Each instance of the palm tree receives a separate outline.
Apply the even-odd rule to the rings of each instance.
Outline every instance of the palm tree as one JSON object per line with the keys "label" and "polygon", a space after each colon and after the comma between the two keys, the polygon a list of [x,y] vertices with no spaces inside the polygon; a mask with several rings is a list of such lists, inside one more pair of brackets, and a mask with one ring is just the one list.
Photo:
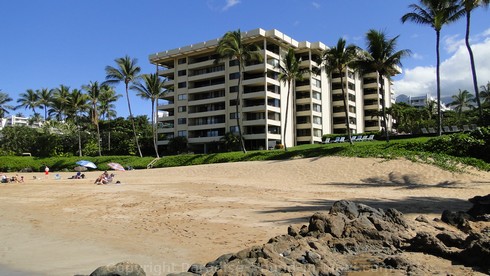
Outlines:
{"label": "palm tree", "polygon": [[453,106],[456,111],[458,115],[458,118],[461,119],[461,117],[463,110],[472,108],[474,107],[472,103],[474,100],[474,96],[468,91],[459,89],[459,93],[457,95],[453,95],[452,97],[453,101],[449,105]]}
{"label": "palm tree", "polygon": [[130,118],[132,125],[135,143],[140,157],[143,157],[139,144],[134,120],[131,108],[131,105],[128,90],[129,92],[129,85],[138,81],[141,68],[136,65],[138,59],[132,59],[128,56],[124,56],[126,57],[115,59],[116,67],[106,66],[105,70],[106,72],[106,84],[119,84],[120,82],[124,82],[128,107]]}
{"label": "palm tree", "polygon": [[361,65],[364,71],[370,72],[375,71],[378,77],[378,82],[380,85],[380,90],[382,97],[382,116],[386,139],[389,143],[389,135],[386,111],[386,95],[384,87],[384,78],[390,79],[390,77],[399,73],[399,67],[401,67],[401,59],[410,54],[410,50],[396,50],[398,36],[388,39],[383,31],[377,31],[372,29],[366,34],[367,46],[367,51],[365,60],[361,61]]}
{"label": "palm tree", "polygon": [[475,65],[473,53],[469,40],[470,33],[471,13],[472,11],[480,6],[489,6],[490,0],[460,0],[460,4],[464,9],[466,16],[466,27],[465,42],[469,55],[472,74],[472,78],[474,91],[480,118],[481,118],[483,114],[480,99]]}
{"label": "palm tree", "polygon": [[236,31],[230,31],[224,34],[224,35],[219,42],[217,48],[217,52],[221,58],[235,59],[237,62],[239,67],[238,90],[236,100],[236,118],[241,148],[245,154],[246,150],[240,122],[242,119],[242,115],[240,111],[241,102],[240,102],[242,90],[241,83],[243,79],[243,73],[246,63],[250,61],[257,60],[261,61],[263,57],[259,52],[260,48],[255,44],[246,44],[239,29]]}
{"label": "palm tree", "polygon": [[409,5],[412,11],[402,16],[401,20],[404,24],[407,21],[411,21],[419,24],[432,26],[436,33],[436,80],[438,120],[438,135],[442,135],[442,121],[441,102],[440,79],[440,56],[439,51],[440,37],[440,33],[443,26],[457,20],[463,14],[462,11],[456,3],[457,0],[420,0],[421,5],[413,4]]}
{"label": "palm tree", "polygon": [[53,90],[50,90],[46,88],[44,88],[40,90],[36,90],[36,92],[38,95],[39,103],[39,107],[40,105],[41,109],[44,109],[44,121],[48,120],[47,119],[48,110],[48,106],[51,106],[53,98]]}
{"label": "palm tree", "polygon": [[87,93],[87,98],[90,103],[90,115],[92,123],[96,126],[97,134],[97,140],[99,156],[101,156],[101,141],[99,123],[99,115],[98,108],[99,108],[98,104],[101,92],[101,87],[97,81],[94,82],[90,81],[91,82],[87,85],[82,86],[82,90],[83,89],[88,92]]}
{"label": "palm tree", "polygon": [[157,142],[157,127],[156,104],[158,103],[158,99],[163,96],[166,92],[164,89],[164,81],[161,80],[157,73],[153,74],[148,74],[142,75],[143,81],[145,83],[138,83],[131,86],[130,89],[137,91],[137,95],[144,99],[150,99],[151,103],[151,108],[152,112],[151,119],[152,123],[153,139],[155,152],[158,159],[159,157]]}
{"label": "palm tree", "polygon": [[337,45],[324,51],[322,54],[322,60],[325,65],[326,72],[330,75],[334,72],[341,74],[340,81],[345,114],[345,119],[346,129],[349,141],[352,146],[353,142],[351,138],[350,122],[349,117],[349,112],[347,98],[343,81],[345,77],[341,76],[344,71],[346,75],[350,65],[354,66],[359,60],[359,51],[360,49],[356,46],[351,44],[346,47],[346,41],[342,38],[340,38],[337,43]]}
{"label": "palm tree", "polygon": [[490,80],[487,84],[480,87],[481,89],[480,94],[480,98],[483,99],[483,103],[486,104],[488,104],[490,107]]}
{"label": "palm tree", "polygon": [[8,109],[13,109],[13,107],[7,104],[7,103],[12,101],[12,97],[11,99],[7,93],[5,93],[1,92],[1,89],[0,91],[0,118],[2,118],[6,115],[5,114],[9,113]]}
{"label": "palm tree", "polygon": [[287,53],[284,57],[281,64],[278,65],[280,70],[279,80],[284,82],[288,87],[288,91],[286,99],[285,120],[284,126],[284,130],[282,134],[283,138],[283,143],[285,151],[287,151],[286,139],[285,137],[287,128],[288,114],[289,103],[290,97],[291,89],[294,89],[294,85],[296,80],[301,81],[304,79],[304,74],[311,71],[307,68],[300,68],[301,59],[297,60],[294,49],[290,48]]}
{"label": "palm tree", "polygon": [[112,87],[106,85],[102,85],[102,90],[100,95],[99,108],[101,114],[103,119],[107,117],[108,123],[108,151],[111,152],[111,118],[115,118],[117,115],[114,102],[116,102],[122,95],[116,93]]}
{"label": "palm tree", "polygon": [[55,116],[55,118],[59,121],[63,121],[64,117],[62,116],[66,115],[68,107],[68,98],[70,94],[70,90],[69,86],[61,85],[57,88],[53,89],[53,100],[52,98],[51,108],[48,112],[50,116]]}
{"label": "palm tree", "polygon": [[81,90],[77,89],[73,89],[69,97],[68,102],[70,108],[68,113],[69,117],[73,119],[77,127],[78,131],[79,156],[81,157],[82,155],[81,132],[80,127],[80,118],[82,113],[86,111],[89,107],[87,103],[88,99],[87,100],[87,95],[83,94]]}
{"label": "palm tree", "polygon": [[13,109],[17,109],[23,107],[26,109],[32,109],[34,115],[36,113],[36,109],[39,105],[39,98],[35,91],[31,89],[29,89],[24,93],[19,94],[19,99],[17,99],[17,103],[20,103]]}

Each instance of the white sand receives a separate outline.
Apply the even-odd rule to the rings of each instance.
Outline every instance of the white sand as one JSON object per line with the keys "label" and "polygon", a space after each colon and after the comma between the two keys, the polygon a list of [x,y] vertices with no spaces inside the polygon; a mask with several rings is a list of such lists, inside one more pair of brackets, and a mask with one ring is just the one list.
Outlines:
{"label": "white sand", "polygon": [[206,263],[225,253],[235,252],[250,246],[266,243],[270,237],[286,233],[289,224],[303,225],[314,212],[327,210],[335,200],[347,199],[377,207],[399,209],[411,219],[420,214],[438,218],[444,209],[468,210],[471,206],[467,198],[490,193],[490,173],[473,171],[463,174],[455,174],[431,166],[403,160],[391,160],[326,157],[285,161],[249,162],[118,172],[116,177],[123,185],[94,185],[93,182],[100,172],[88,172],[85,180],[66,179],[74,173],[60,173],[62,180],[54,180],[54,171],[47,180],[42,173],[23,174],[28,182],[21,184],[0,184],[0,266],[42,275],[60,275],[89,274],[98,266],[129,260],[141,264],[149,275],[163,275],[186,270],[191,263]]}

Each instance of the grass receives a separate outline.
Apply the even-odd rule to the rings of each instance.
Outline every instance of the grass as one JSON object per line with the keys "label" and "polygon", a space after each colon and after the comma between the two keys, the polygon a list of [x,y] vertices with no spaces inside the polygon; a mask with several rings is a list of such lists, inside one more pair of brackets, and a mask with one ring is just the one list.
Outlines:
{"label": "grass", "polygon": [[[250,151],[245,154],[241,152],[234,152],[210,154],[187,154],[163,157],[156,162],[153,167],[156,168],[234,162],[251,161],[280,160],[329,156],[358,157],[369,157],[387,159],[404,158],[416,162],[431,164],[446,170],[456,172],[464,172],[466,167],[471,166],[481,170],[490,171],[490,164],[476,158],[460,157],[451,156],[446,154],[422,151],[422,145],[430,139],[426,137],[395,140],[389,142],[381,141],[357,142],[352,146],[348,143],[330,144],[312,144],[290,147],[288,151],[280,150],[272,150]],[[155,158],[151,157],[140,158],[133,156],[72,157],[58,157],[44,158],[8,156],[1,159],[0,171],[19,171],[25,168],[30,168],[34,171],[44,171],[44,165],[48,165],[53,171],[73,170],[76,161],[83,159],[91,161],[98,165],[99,170],[108,170],[107,162],[117,162],[126,167],[130,166],[136,169],[144,169]]]}

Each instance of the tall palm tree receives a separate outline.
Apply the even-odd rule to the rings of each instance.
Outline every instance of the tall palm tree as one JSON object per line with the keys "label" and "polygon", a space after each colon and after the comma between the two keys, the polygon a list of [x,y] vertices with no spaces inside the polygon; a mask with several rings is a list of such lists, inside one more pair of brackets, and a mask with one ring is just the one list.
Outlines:
{"label": "tall palm tree", "polygon": [[465,12],[466,16],[466,25],[465,42],[469,55],[472,74],[472,78],[475,97],[480,117],[482,117],[482,110],[479,93],[478,84],[475,65],[473,52],[469,40],[470,35],[470,31],[471,15],[472,11],[480,6],[489,6],[490,0],[460,0],[460,4],[463,8]]}
{"label": "tall palm tree", "polygon": [[99,109],[103,119],[107,118],[108,122],[108,151],[111,152],[111,119],[116,117],[117,113],[115,109],[115,103],[122,95],[115,92],[113,88],[107,85],[103,85],[100,97],[99,105]]}
{"label": "tall palm tree", "polygon": [[418,24],[427,25],[431,26],[436,32],[436,83],[438,111],[438,135],[442,135],[442,121],[441,102],[440,79],[440,52],[439,54],[440,46],[440,33],[443,26],[455,21],[463,15],[463,10],[460,9],[456,2],[458,0],[420,0],[421,5],[415,4],[408,5],[413,10],[412,11],[402,16],[401,20],[404,24],[407,21],[411,21]]}
{"label": "tall palm tree", "polygon": [[129,85],[138,82],[139,76],[141,69],[137,64],[137,59],[132,59],[128,56],[124,56],[126,57],[115,59],[116,67],[108,66],[107,65],[105,69],[106,73],[106,84],[118,84],[122,81],[125,85],[125,89],[128,107],[130,118],[132,125],[135,143],[140,157],[143,157],[138,140],[135,124],[131,108],[131,105],[128,90],[129,92]]}
{"label": "tall palm tree", "polygon": [[347,74],[348,69],[351,65],[354,66],[359,60],[359,53],[360,49],[356,46],[352,44],[346,46],[346,41],[342,38],[340,38],[337,43],[337,45],[326,50],[322,54],[322,60],[325,66],[325,70],[330,76],[333,72],[337,72],[341,75],[340,80],[343,101],[344,105],[346,129],[349,141],[352,146],[353,143],[351,137],[348,103],[344,85],[344,78],[343,73]]}
{"label": "tall palm tree", "polygon": [[242,120],[241,108],[241,104],[240,100],[243,89],[241,84],[243,79],[243,72],[247,61],[257,60],[261,61],[263,58],[259,51],[261,49],[255,44],[249,44],[245,43],[240,30],[226,32],[219,42],[217,48],[217,52],[221,58],[235,59],[238,63],[239,69],[238,88],[239,90],[236,96],[236,118],[241,148],[244,153],[246,153],[245,143],[243,137],[240,120]]}
{"label": "tall palm tree", "polygon": [[97,140],[99,156],[101,156],[101,141],[99,123],[99,114],[98,110],[99,108],[98,104],[101,92],[101,87],[97,81],[94,82],[90,81],[88,85],[83,85],[82,88],[83,90],[87,91],[87,98],[90,104],[90,117],[92,122],[95,126],[97,131]]}
{"label": "tall palm tree", "polygon": [[[286,99],[285,120],[284,127],[284,131],[282,132],[284,149],[287,151],[286,138],[286,134],[288,118],[288,112],[291,89],[295,90],[294,87],[296,80],[301,81],[304,79],[304,74],[310,72],[309,68],[300,68],[301,59],[297,59],[293,48],[290,48],[287,54],[283,57],[282,62],[278,65],[280,72],[279,76],[279,80],[284,82],[288,86],[288,90]],[[294,90],[293,93],[294,96]]]}
{"label": "tall palm tree", "polygon": [[8,109],[12,109],[14,108],[6,103],[13,101],[12,100],[7,93],[1,92],[1,89],[0,91],[0,118],[2,118],[6,115],[5,114],[9,113]]}
{"label": "tall palm tree", "polygon": [[454,107],[458,115],[458,118],[461,119],[461,117],[463,110],[472,108],[474,107],[472,103],[474,100],[474,96],[468,91],[459,89],[459,93],[457,95],[453,95],[452,97],[453,101],[449,104]]}
{"label": "tall palm tree", "polygon": [[51,90],[47,88],[44,88],[40,90],[36,90],[36,92],[38,95],[39,100],[39,104],[42,109],[44,109],[44,121],[46,121],[48,117],[47,118],[48,112],[48,107],[51,106],[53,99],[53,92],[52,88]]}
{"label": "tall palm tree", "polygon": [[87,103],[88,100],[87,95],[83,94],[81,90],[77,89],[73,89],[69,97],[68,103],[70,108],[69,111],[69,118],[73,119],[77,127],[78,131],[79,156],[81,157],[82,155],[81,132],[80,123],[81,114],[86,111],[90,107]]}
{"label": "tall palm tree", "polygon": [[69,87],[64,85],[60,85],[59,87],[53,89],[53,97],[51,105],[51,109],[48,112],[51,117],[53,114],[58,121],[63,121],[64,119],[64,115],[66,116],[67,111],[68,107],[68,98],[70,94],[70,89]]}
{"label": "tall palm tree", "polygon": [[148,74],[142,75],[143,83],[138,83],[131,86],[130,89],[137,91],[137,95],[144,99],[150,99],[151,103],[151,110],[152,114],[151,116],[153,136],[153,140],[156,157],[159,158],[158,148],[157,143],[157,127],[156,104],[158,103],[158,99],[162,97],[166,92],[164,88],[164,81],[159,77],[157,73],[152,74]]}
{"label": "tall palm tree", "polygon": [[483,85],[479,88],[481,88],[480,95],[480,97],[483,101],[484,104],[488,104],[490,108],[490,81],[486,84],[488,85]]}
{"label": "tall palm tree", "polygon": [[386,110],[386,100],[385,83],[384,78],[390,79],[390,77],[399,73],[399,67],[401,67],[401,59],[410,54],[410,50],[396,50],[398,36],[390,39],[386,37],[386,34],[382,31],[378,31],[371,29],[366,33],[367,51],[365,58],[361,63],[363,71],[372,72],[376,72],[378,77],[378,82],[380,85],[380,90],[382,97],[382,117],[385,131],[386,141],[389,142],[389,135]]}
{"label": "tall palm tree", "polygon": [[36,108],[39,107],[39,99],[38,95],[34,90],[30,89],[29,89],[24,93],[19,94],[19,99],[17,99],[17,103],[20,103],[13,109],[17,109],[23,107],[26,109],[32,109],[34,115],[36,112]]}

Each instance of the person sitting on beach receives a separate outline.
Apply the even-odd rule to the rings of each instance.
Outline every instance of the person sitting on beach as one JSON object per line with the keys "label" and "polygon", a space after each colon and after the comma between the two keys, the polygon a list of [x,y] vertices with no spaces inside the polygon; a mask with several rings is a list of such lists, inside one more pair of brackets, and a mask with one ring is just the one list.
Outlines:
{"label": "person sitting on beach", "polygon": [[98,177],[95,181],[94,184],[100,185],[101,184],[107,184],[108,182],[108,174],[106,170],[105,172]]}
{"label": "person sitting on beach", "polygon": [[9,178],[4,174],[2,172],[1,177],[1,183],[8,183],[9,182]]}
{"label": "person sitting on beach", "polygon": [[81,172],[77,172],[76,175],[70,177],[69,179],[80,179],[81,177]]}

